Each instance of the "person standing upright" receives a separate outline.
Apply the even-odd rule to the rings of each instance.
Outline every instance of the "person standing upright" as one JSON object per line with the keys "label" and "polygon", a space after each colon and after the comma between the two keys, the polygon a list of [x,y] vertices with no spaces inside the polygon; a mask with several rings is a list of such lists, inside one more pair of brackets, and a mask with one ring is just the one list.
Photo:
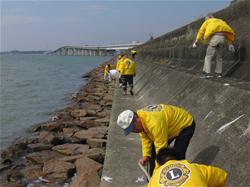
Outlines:
{"label": "person standing upright", "polygon": [[129,85],[130,89],[130,94],[133,95],[133,79],[136,75],[136,63],[127,57],[127,55],[124,55],[123,59],[120,63],[120,69],[121,77],[123,88],[124,93],[126,96],[127,92],[127,84]]}
{"label": "person standing upright", "polygon": [[215,72],[219,78],[222,77],[222,68],[223,62],[222,58],[224,45],[225,45],[227,40],[229,46],[228,50],[235,53],[235,49],[232,43],[234,42],[235,38],[235,34],[233,30],[226,22],[221,19],[215,18],[211,15],[207,15],[209,16],[206,16],[205,21],[200,28],[196,37],[196,41],[193,44],[193,48],[197,47],[199,42],[205,41],[208,40],[208,45],[207,49],[204,63],[203,68],[203,72],[206,76],[206,78],[212,77],[211,72],[211,66],[213,58],[216,56],[216,65]]}

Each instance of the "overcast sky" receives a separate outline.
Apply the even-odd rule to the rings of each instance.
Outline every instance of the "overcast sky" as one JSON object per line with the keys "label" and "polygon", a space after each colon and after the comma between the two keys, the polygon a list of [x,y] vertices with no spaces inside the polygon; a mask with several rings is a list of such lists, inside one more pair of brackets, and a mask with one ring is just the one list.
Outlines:
{"label": "overcast sky", "polygon": [[133,41],[138,41],[143,42],[149,39],[151,35],[156,37],[189,23],[199,18],[204,16],[208,13],[217,11],[226,7],[230,4],[230,1],[213,0],[179,1],[117,1],[75,1],[71,0],[65,1],[51,1],[47,0],[39,1],[13,1],[9,0],[1,1],[1,51],[18,50],[53,50],[65,45],[104,45],[124,43],[130,43]]}

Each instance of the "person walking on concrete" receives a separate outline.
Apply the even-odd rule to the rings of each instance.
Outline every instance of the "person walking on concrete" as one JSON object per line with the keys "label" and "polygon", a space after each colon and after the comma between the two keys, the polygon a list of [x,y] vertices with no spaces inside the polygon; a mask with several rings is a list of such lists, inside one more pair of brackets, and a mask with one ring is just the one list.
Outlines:
{"label": "person walking on concrete", "polygon": [[120,67],[121,69],[121,63],[124,59],[124,55],[122,53],[120,56],[119,54],[116,65],[116,69],[119,74],[119,87],[122,87],[122,83],[121,76],[120,71],[121,73]]}
{"label": "person walking on concrete", "polygon": [[146,165],[149,161],[150,167],[150,175],[152,175],[155,165],[155,158],[160,149],[167,147],[175,139],[174,148],[181,155],[181,159],[185,159],[185,154],[190,141],[194,133],[195,127],[195,122],[191,114],[190,114],[185,110],[181,108],[175,106],[163,104],[158,104],[156,105],[150,105],[135,112],[131,110],[126,110],[119,114],[117,121],[118,126],[119,126],[124,130],[124,134],[127,135],[131,132],[139,133],[141,139],[142,145],[142,157],[139,161],[141,165]]}
{"label": "person walking on concrete", "polygon": [[110,71],[112,67],[111,68],[111,64],[107,64],[105,67],[104,72],[104,81],[106,81],[111,82]]}
{"label": "person walking on concrete", "polygon": [[225,187],[226,185],[228,175],[227,172],[219,168],[211,166],[193,163],[188,162],[187,160],[183,160],[179,154],[174,149],[170,148],[164,148],[159,150],[157,157],[157,163],[161,166],[157,169],[156,169],[152,177],[149,182],[148,187],[154,187],[171,186],[192,187],[190,186],[197,187],[205,186],[218,187]]}
{"label": "person walking on concrete", "polygon": [[135,57],[137,53],[137,51],[133,49],[132,51],[131,49],[131,55],[133,60],[135,60]]}
{"label": "person walking on concrete", "polygon": [[208,78],[212,77],[211,72],[211,66],[213,58],[216,56],[216,65],[215,72],[219,78],[222,77],[222,66],[223,62],[222,57],[223,53],[223,49],[226,42],[227,41],[229,45],[229,51],[234,52],[235,52],[234,46],[231,44],[233,43],[235,38],[235,34],[233,30],[226,22],[221,19],[215,18],[211,15],[207,15],[205,19],[207,19],[205,21],[200,28],[196,37],[196,41],[193,44],[193,48],[197,47],[199,42],[208,40],[208,45],[205,58],[203,69],[203,73],[205,74],[206,78]]}
{"label": "person walking on concrete", "polygon": [[125,96],[127,93],[127,85],[129,85],[130,89],[130,94],[133,95],[133,79],[136,75],[136,63],[130,59],[125,55],[124,54],[123,60],[119,63],[121,63],[120,66],[121,79],[122,81],[123,89]]}

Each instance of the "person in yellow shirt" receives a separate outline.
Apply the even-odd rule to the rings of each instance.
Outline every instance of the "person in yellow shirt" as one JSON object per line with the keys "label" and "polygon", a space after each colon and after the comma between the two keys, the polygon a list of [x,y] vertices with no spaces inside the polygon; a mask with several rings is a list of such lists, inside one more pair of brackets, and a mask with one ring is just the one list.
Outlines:
{"label": "person in yellow shirt", "polygon": [[127,92],[127,85],[129,85],[130,89],[130,94],[133,95],[133,79],[136,75],[136,63],[127,57],[127,55],[124,55],[122,61],[121,61],[119,66],[121,77],[123,88],[124,93],[126,96]]}
{"label": "person in yellow shirt", "polygon": [[223,49],[226,42],[227,41],[229,45],[229,51],[234,52],[235,52],[234,46],[231,44],[233,43],[235,38],[235,34],[233,30],[226,22],[221,19],[215,18],[211,15],[207,15],[209,16],[206,16],[205,21],[200,28],[196,37],[196,40],[193,45],[193,49],[197,47],[199,42],[208,41],[208,45],[207,49],[204,63],[203,68],[203,73],[205,74],[205,78],[209,78],[212,77],[211,70],[211,66],[213,58],[216,56],[216,63],[215,74],[216,72],[218,78],[222,78],[222,68],[223,62],[222,57],[223,53]]}
{"label": "person in yellow shirt", "polygon": [[104,75],[104,81],[107,81],[111,82],[110,71],[112,67],[111,64],[107,64],[106,66],[105,64]]}
{"label": "person in yellow shirt", "polygon": [[131,55],[133,60],[135,60],[135,57],[137,53],[137,51],[133,49],[132,51],[131,49]]}
{"label": "person in yellow shirt", "polygon": [[228,173],[227,172],[219,168],[211,166],[193,163],[189,163],[187,160],[183,160],[180,156],[174,149],[170,148],[164,148],[159,150],[157,157],[157,163],[161,166],[157,169],[156,169],[152,177],[149,182],[148,187],[154,187],[171,186],[180,187],[178,186],[185,187],[225,187],[226,185]]}
{"label": "person in yellow shirt", "polygon": [[116,67],[117,72],[119,72],[119,87],[122,87],[122,82],[120,72],[120,66],[121,62],[124,58],[124,55],[122,54],[120,55],[119,55],[117,60]]}
{"label": "person in yellow shirt", "polygon": [[146,165],[149,161],[150,167],[150,175],[152,175],[155,165],[155,158],[160,149],[167,147],[175,139],[174,148],[177,152],[178,151],[182,159],[185,159],[185,154],[190,141],[194,133],[195,127],[195,122],[191,114],[190,114],[185,110],[181,108],[175,106],[163,104],[157,104],[155,105],[150,105],[135,112],[131,110],[126,110],[119,114],[117,121],[118,126],[124,130],[124,134],[127,135],[131,132],[139,133],[141,139],[142,145],[142,157],[139,161],[142,165]]}

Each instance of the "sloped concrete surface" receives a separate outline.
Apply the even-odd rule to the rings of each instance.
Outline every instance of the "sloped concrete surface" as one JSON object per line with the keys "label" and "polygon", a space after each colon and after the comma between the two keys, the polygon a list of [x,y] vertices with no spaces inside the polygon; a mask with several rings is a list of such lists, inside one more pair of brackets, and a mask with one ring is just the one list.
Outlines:
{"label": "sloped concrete surface", "polygon": [[112,110],[112,116],[110,121],[108,141],[103,172],[103,176],[113,178],[108,183],[105,179],[101,183],[101,187],[112,186],[141,186],[144,184],[136,182],[137,178],[143,175],[136,163],[141,155],[141,148],[139,135],[135,134],[124,137],[122,132],[116,125],[116,119],[119,113],[127,108],[136,109],[149,104],[160,103],[166,103],[180,106],[186,109],[194,116],[197,126],[195,133],[187,152],[187,159],[194,162],[214,165],[225,169],[229,174],[228,186],[249,186],[250,182],[250,161],[249,157],[250,153],[250,92],[246,84],[246,88],[239,86],[240,82],[226,78],[220,79],[202,79],[197,75],[187,73],[183,71],[178,71],[169,68],[165,65],[155,64],[140,64],[138,68],[139,71],[136,78],[135,87],[135,96],[123,96],[121,90],[117,89],[115,93],[115,97]]}

